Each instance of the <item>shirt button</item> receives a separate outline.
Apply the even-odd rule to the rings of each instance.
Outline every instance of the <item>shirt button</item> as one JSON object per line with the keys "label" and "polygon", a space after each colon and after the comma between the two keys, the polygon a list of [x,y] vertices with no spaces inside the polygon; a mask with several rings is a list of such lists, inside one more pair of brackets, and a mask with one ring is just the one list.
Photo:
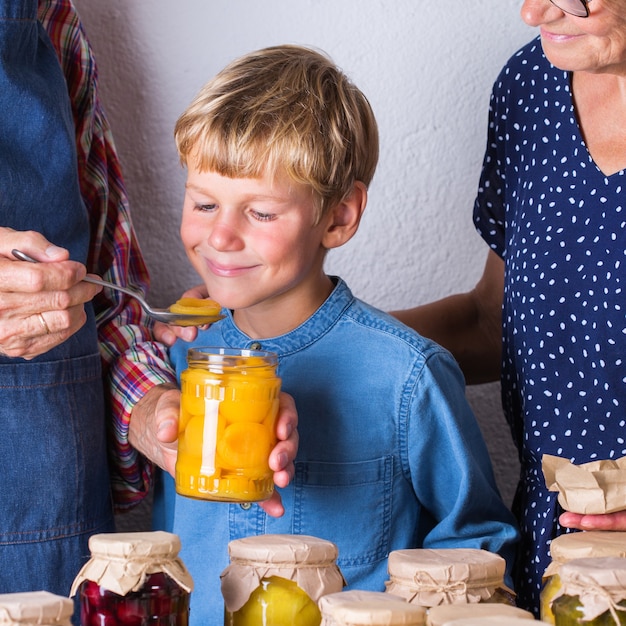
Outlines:
{"label": "shirt button", "polygon": [[255,350],[260,350],[262,346],[261,347],[261,343],[257,342],[254,342],[250,344],[250,348],[248,349]]}
{"label": "shirt button", "polygon": [[246,511],[250,509],[252,505],[250,502],[245,502],[240,504],[241,509],[246,510]]}

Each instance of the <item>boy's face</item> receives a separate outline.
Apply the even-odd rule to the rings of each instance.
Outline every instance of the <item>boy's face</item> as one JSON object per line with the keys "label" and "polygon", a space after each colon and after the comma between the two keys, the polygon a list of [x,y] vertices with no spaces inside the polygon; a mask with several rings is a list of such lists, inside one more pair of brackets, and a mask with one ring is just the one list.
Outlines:
{"label": "boy's face", "polygon": [[[323,273],[324,248],[323,243],[327,219],[315,225],[315,214],[311,193],[304,187],[281,180],[266,178],[229,178],[213,172],[203,172],[189,166],[181,227],[182,242],[193,265],[204,281],[211,297],[227,308],[235,310],[235,318],[244,332],[246,321],[254,327],[256,332],[275,333],[287,332],[310,316],[322,303],[332,288],[329,280]],[[264,332],[258,327],[263,319]]]}

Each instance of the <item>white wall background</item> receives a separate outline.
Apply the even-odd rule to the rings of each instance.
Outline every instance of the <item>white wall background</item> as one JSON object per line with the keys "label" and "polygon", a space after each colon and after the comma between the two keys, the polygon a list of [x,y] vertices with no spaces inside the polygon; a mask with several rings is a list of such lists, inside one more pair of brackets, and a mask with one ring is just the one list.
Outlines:
{"label": "white wall background", "polygon": [[[75,0],[99,62],[102,98],[109,116],[124,170],[136,228],[152,277],[151,301],[166,306],[185,289],[199,282],[187,262],[177,235],[185,174],[178,163],[172,139],[173,123],[201,86],[230,60],[253,49],[283,43],[298,43],[324,49],[369,97],[380,126],[381,157],[360,231],[352,241],[329,256],[326,269],[345,278],[356,295],[386,310],[408,307],[473,287],[482,270],[487,248],[474,231],[471,214],[485,144],[488,101],[492,83],[508,57],[535,34],[519,19],[520,0],[441,0],[435,3],[418,0],[177,0]],[[510,502],[517,471],[516,455],[500,409],[498,384],[467,389],[487,439],[503,496]]]}

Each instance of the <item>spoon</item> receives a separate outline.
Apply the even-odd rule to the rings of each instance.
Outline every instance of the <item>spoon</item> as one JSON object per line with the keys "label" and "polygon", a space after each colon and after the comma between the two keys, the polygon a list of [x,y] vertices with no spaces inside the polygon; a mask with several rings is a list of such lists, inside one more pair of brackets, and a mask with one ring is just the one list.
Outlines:
{"label": "spoon", "polygon": [[[179,326],[200,326],[213,323],[225,317],[220,314],[216,315],[185,313],[174,313],[166,309],[153,308],[146,302],[141,294],[135,290],[96,278],[86,276],[83,281],[101,286],[122,292],[136,299],[139,303],[144,311],[153,319],[167,324]],[[13,256],[22,261],[34,263],[40,262],[21,251],[14,249],[12,252]]]}

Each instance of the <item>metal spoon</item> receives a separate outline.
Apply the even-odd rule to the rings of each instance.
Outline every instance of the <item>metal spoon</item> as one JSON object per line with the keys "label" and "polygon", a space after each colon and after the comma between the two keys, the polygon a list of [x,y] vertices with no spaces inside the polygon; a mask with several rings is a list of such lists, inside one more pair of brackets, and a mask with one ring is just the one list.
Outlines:
{"label": "metal spoon", "polygon": [[[166,309],[160,309],[149,306],[140,293],[132,289],[114,284],[97,278],[86,276],[83,281],[101,286],[122,292],[136,299],[147,314],[153,319],[167,324],[181,326],[200,326],[213,323],[223,318],[221,314],[217,315],[197,314],[174,313]],[[13,256],[20,260],[35,263],[39,262],[29,255],[14,248],[12,251]]]}

